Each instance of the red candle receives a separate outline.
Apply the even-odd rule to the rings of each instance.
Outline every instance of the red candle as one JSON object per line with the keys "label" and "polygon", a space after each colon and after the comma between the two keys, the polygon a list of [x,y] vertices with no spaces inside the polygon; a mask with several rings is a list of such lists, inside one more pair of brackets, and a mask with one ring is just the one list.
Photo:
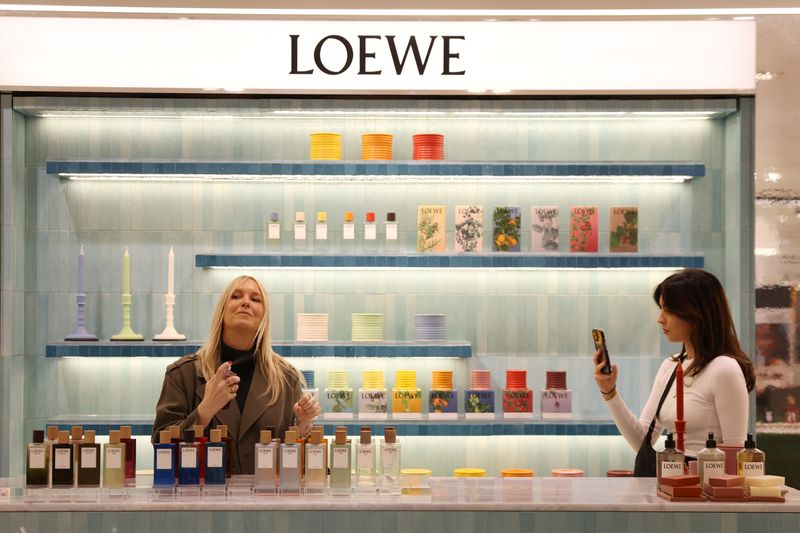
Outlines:
{"label": "red candle", "polygon": [[675,428],[677,436],[676,446],[679,451],[684,451],[684,434],[685,430],[684,409],[684,371],[682,367],[682,361],[679,360],[677,364],[676,373],[676,415]]}

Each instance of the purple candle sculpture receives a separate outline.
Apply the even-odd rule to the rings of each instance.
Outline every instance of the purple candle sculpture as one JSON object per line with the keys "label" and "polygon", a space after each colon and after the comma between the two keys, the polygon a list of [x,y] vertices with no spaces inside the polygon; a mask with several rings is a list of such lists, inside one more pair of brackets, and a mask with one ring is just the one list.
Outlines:
{"label": "purple candle sculpture", "polygon": [[84,246],[81,245],[78,261],[78,283],[77,306],[77,325],[74,333],[65,337],[65,341],[96,341],[99,339],[96,336],[88,332],[85,327],[85,308],[86,304],[85,283],[85,257]]}

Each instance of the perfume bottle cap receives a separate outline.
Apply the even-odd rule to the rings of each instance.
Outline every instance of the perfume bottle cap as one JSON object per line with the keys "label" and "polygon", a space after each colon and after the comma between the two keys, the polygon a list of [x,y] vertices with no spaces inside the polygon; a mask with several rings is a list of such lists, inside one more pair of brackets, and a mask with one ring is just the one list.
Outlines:
{"label": "perfume bottle cap", "polygon": [[337,426],[335,434],[335,444],[339,445],[343,445],[347,443],[347,428],[344,426]]}
{"label": "perfume bottle cap", "polygon": [[74,441],[82,440],[83,438],[83,430],[82,426],[72,426],[71,429],[71,439]]}
{"label": "perfume bottle cap", "polygon": [[313,429],[311,433],[310,439],[310,443],[313,444],[320,444],[322,441],[323,433],[321,429]]}
{"label": "perfume bottle cap", "polygon": [[51,441],[52,441],[56,440],[58,436],[59,428],[58,426],[48,426],[47,429],[47,439]]}
{"label": "perfume bottle cap", "polygon": [[120,431],[118,430],[110,430],[109,433],[109,443],[112,444],[119,444],[120,442]]}
{"label": "perfume bottle cap", "polygon": [[169,430],[163,430],[159,432],[159,439],[160,444],[169,444],[171,441],[171,431]]}
{"label": "perfume bottle cap", "polygon": [[221,432],[221,439],[226,439],[228,436],[228,426],[226,425],[219,425],[215,427]]}
{"label": "perfume bottle cap", "polygon": [[366,222],[370,222],[369,223],[375,222],[375,213],[373,212],[367,212],[366,215]]}
{"label": "perfume bottle cap", "polygon": [[194,429],[185,429],[183,433],[184,433],[184,442],[189,443],[194,443],[196,438],[195,431]]}
{"label": "perfume bottle cap", "polygon": [[296,435],[300,433],[299,426],[297,425],[290,425],[288,429],[289,431],[293,431],[295,434]]}
{"label": "perfume bottle cap", "polygon": [[204,436],[204,429],[202,425],[198,425],[196,424],[192,426],[195,436],[195,438],[199,438]]}
{"label": "perfume bottle cap", "polygon": [[363,445],[367,445],[371,443],[371,429],[366,426],[362,426],[360,430],[360,443]]}
{"label": "perfume bottle cap", "polygon": [[169,425],[169,429],[170,437],[173,439],[178,438],[176,439],[180,439],[181,435],[181,431],[180,426],[174,425],[170,426]]}
{"label": "perfume bottle cap", "polygon": [[327,222],[327,212],[323,211],[318,211],[317,214],[317,222],[318,222],[322,223]]}
{"label": "perfume bottle cap", "polygon": [[753,435],[751,434],[747,434],[747,438],[744,445],[744,448],[749,449],[755,449],[755,442],[753,439]]}
{"label": "perfume bottle cap", "polygon": [[347,222],[351,222],[354,220],[354,216],[353,212],[349,211],[346,211],[344,214],[344,221]]}
{"label": "perfume bottle cap", "polygon": [[278,432],[277,432],[275,427],[273,426],[266,426],[264,429],[269,431],[270,433],[271,440],[275,440],[279,441]]}
{"label": "perfume bottle cap", "polygon": [[40,444],[44,442],[44,438],[45,434],[44,430],[34,430],[33,433],[33,437],[32,441],[33,443]]}
{"label": "perfume bottle cap", "polygon": [[392,444],[396,442],[396,428],[391,426],[387,426],[384,431],[384,443]]}
{"label": "perfume bottle cap", "polygon": [[396,220],[396,213],[394,212],[387,212],[387,219],[386,217],[387,222],[395,222]]}
{"label": "perfume bottle cap", "polygon": [[271,430],[267,429],[260,431],[260,436],[259,440],[260,444],[268,444],[270,443],[272,438],[272,434]]}
{"label": "perfume bottle cap", "polygon": [[59,431],[58,434],[58,443],[61,444],[65,444],[69,443],[69,432],[65,431]]}
{"label": "perfume bottle cap", "polygon": [[270,221],[274,223],[279,221],[279,213],[277,212],[271,212],[270,215]]}
{"label": "perfume bottle cap", "polygon": [[83,438],[85,443],[88,444],[94,444],[95,442],[95,431],[93,430],[87,430],[84,434]]}
{"label": "perfume bottle cap", "polygon": [[216,443],[220,443],[221,441],[221,431],[218,429],[212,429],[210,432],[210,442]]}
{"label": "perfume bottle cap", "polygon": [[295,221],[299,223],[304,222],[305,222],[305,213],[301,211],[299,212],[295,212]]}
{"label": "perfume bottle cap", "polygon": [[284,442],[288,444],[296,444],[297,436],[297,432],[293,430],[290,429],[285,432],[285,437]]}
{"label": "perfume bottle cap", "polygon": [[669,432],[666,440],[665,443],[665,449],[675,449],[675,442],[673,439],[673,434]]}
{"label": "perfume bottle cap", "polygon": [[131,426],[120,426],[120,434],[121,438],[126,439],[130,439],[132,435],[132,430]]}
{"label": "perfume bottle cap", "polygon": [[706,442],[706,448],[716,448],[717,444],[715,438],[714,440],[714,435],[713,431],[708,433],[708,438]]}

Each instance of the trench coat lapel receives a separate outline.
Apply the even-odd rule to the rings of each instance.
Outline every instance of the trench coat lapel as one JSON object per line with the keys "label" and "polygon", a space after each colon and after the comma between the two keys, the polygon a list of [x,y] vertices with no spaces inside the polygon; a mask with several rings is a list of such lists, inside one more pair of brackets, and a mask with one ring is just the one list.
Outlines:
{"label": "trench coat lapel", "polygon": [[244,408],[238,428],[238,438],[241,440],[250,429],[267,409],[267,404],[266,400],[262,395],[267,389],[267,385],[266,380],[258,366],[256,366]]}

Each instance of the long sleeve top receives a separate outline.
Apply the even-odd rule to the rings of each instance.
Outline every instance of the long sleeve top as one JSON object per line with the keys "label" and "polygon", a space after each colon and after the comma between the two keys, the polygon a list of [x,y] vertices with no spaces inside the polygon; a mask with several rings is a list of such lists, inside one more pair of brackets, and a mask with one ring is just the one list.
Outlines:
{"label": "long sleeve top", "polygon": [[[719,444],[731,446],[741,446],[746,438],[749,406],[748,393],[742,371],[736,360],[727,356],[717,356],[698,375],[684,377],[684,417],[686,421],[685,452],[687,456],[695,456],[705,445],[707,433],[713,432]],[[663,391],[677,363],[677,359],[670,357],[663,362],[657,374],[648,399],[638,419],[625,404],[619,392],[606,403],[622,435],[634,450],[639,449],[655,413]],[[676,406],[676,385],[674,381],[662,407],[653,434],[654,444],[665,428],[670,432],[675,432]],[[689,359],[683,362],[684,370],[692,363]]]}

